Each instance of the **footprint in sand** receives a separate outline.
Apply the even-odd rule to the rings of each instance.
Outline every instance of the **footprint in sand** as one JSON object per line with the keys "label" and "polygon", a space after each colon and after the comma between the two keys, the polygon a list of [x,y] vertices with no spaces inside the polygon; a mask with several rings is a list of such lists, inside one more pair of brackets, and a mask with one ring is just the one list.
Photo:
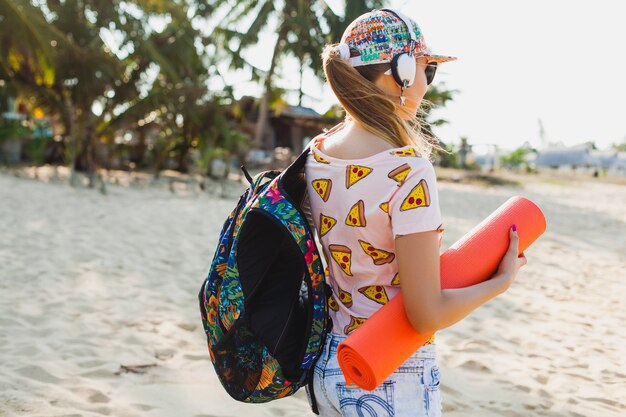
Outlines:
{"label": "footprint in sand", "polygon": [[443,393],[451,397],[457,397],[461,395],[461,392],[447,385],[441,385],[441,387],[440,388]]}
{"label": "footprint in sand", "polygon": [[450,402],[444,402],[443,404],[443,408],[442,410],[444,414],[447,413],[451,412],[456,411],[462,408],[462,406],[457,405]]}
{"label": "footprint in sand", "polygon": [[530,388],[525,386],[519,385],[515,385],[515,388],[526,393],[528,393],[532,390]]}
{"label": "footprint in sand", "polygon": [[96,368],[104,365],[108,363],[106,361],[98,360],[85,360],[87,361],[82,361],[77,363],[78,366],[82,368]]}
{"label": "footprint in sand", "polygon": [[551,394],[547,392],[547,391],[543,389],[539,389],[538,392],[541,397],[546,398],[551,398]]}
{"label": "footprint in sand", "polygon": [[477,361],[473,360],[469,360],[460,365],[460,367],[467,370],[474,371],[490,373],[492,372],[490,368],[487,366]]}
{"label": "footprint in sand", "polygon": [[137,403],[132,404],[132,405],[142,411],[149,411],[156,408],[156,407],[150,405]]}
{"label": "footprint in sand", "polygon": [[187,354],[183,356],[184,359],[193,360],[203,361],[207,359],[208,356],[206,355],[193,355]]}
{"label": "footprint in sand", "polygon": [[106,379],[115,377],[114,372],[114,370],[103,368],[99,369],[96,369],[85,372],[78,374],[80,376],[88,378]]}
{"label": "footprint in sand", "polygon": [[110,400],[110,398],[104,394],[100,392],[97,391],[88,397],[88,401],[91,403],[108,403]]}
{"label": "footprint in sand", "polygon": [[539,409],[546,410],[550,409],[553,405],[552,401],[547,403],[531,404],[524,404],[524,408],[528,410],[537,410]]}
{"label": "footprint in sand", "polygon": [[74,392],[82,397],[86,398],[89,403],[97,403],[101,404],[110,402],[110,398],[106,395],[100,391],[92,388],[80,387],[73,389],[73,393]]}
{"label": "footprint in sand", "polygon": [[111,415],[112,413],[111,409],[106,407],[100,407],[98,408],[97,408],[89,410],[89,411],[93,411],[92,412],[104,415]]}
{"label": "footprint in sand", "polygon": [[156,358],[160,360],[165,360],[173,358],[176,352],[176,350],[172,349],[160,349],[155,352],[155,358]]}
{"label": "footprint in sand", "polygon": [[190,323],[186,322],[180,322],[182,323],[178,323],[178,327],[182,329],[187,331],[192,332],[196,330],[198,326],[195,324]]}
{"label": "footprint in sand", "polygon": [[41,367],[34,365],[30,365],[17,369],[16,372],[21,376],[45,383],[58,383],[61,379],[49,373]]}
{"label": "footprint in sand", "polygon": [[594,381],[594,379],[583,375],[567,372],[564,374],[577,378],[582,379],[588,381]]}
{"label": "footprint in sand", "polygon": [[619,405],[617,401],[616,401],[604,398],[596,397],[584,397],[580,399],[584,400],[598,402],[614,408]]}

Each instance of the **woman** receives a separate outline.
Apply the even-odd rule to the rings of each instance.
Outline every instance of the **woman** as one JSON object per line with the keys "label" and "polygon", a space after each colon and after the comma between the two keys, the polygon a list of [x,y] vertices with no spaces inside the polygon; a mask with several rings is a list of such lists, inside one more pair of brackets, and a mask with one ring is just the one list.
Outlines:
{"label": "woman", "polygon": [[507,290],[526,261],[524,256],[517,257],[518,239],[513,226],[510,233],[510,246],[495,275],[487,281],[467,288],[442,290],[440,286],[439,263],[442,227],[435,173],[429,158],[436,143],[425,138],[415,116],[435,73],[436,65],[456,58],[430,54],[418,24],[397,11],[375,9],[360,16],[348,26],[339,44],[327,45],[322,54],[326,78],[347,114],[344,121],[313,140],[305,168],[311,213],[328,266],[328,282],[331,287],[330,315],[334,325],[315,368],[313,388],[321,416],[437,416],[441,414],[440,375],[436,361],[434,337],[418,350],[380,386],[372,392],[347,384],[338,364],[336,352],[338,344],[394,296],[402,292],[407,316],[417,332],[431,334],[460,320],[484,303]]}

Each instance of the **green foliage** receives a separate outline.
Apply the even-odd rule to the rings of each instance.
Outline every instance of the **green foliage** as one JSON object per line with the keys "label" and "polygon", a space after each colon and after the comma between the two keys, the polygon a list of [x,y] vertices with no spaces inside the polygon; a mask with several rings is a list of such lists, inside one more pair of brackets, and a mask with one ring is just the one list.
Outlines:
{"label": "green foliage", "polygon": [[613,143],[612,145],[612,149],[617,152],[626,152],[626,137],[623,142],[621,144]]}
{"label": "green foliage", "polygon": [[7,79],[19,72],[28,74],[36,85],[45,86],[50,86],[55,76],[54,57],[54,49],[53,44],[58,34],[51,29],[42,12],[30,2],[26,0],[0,0],[0,79]]}
{"label": "green foliage", "polygon": [[446,168],[459,168],[460,166],[458,153],[453,145],[446,144],[443,146],[447,152],[436,151],[436,154],[439,160],[439,166]]}
{"label": "green foliage", "polygon": [[471,150],[471,146],[468,141],[468,137],[461,137],[460,144],[458,145],[448,144],[444,144],[444,147],[447,152],[435,151],[435,153],[438,157],[440,167],[463,169],[471,171],[476,171],[481,169],[479,165],[472,161],[468,161],[467,157]]}
{"label": "green foliage", "polygon": [[[384,6],[385,1],[363,0],[346,2],[345,15],[335,14],[324,1],[296,1],[284,2],[241,0],[190,1],[140,0],[104,2],[99,0],[59,1],[0,0],[0,80],[6,80],[23,96],[61,124],[59,129],[66,142],[67,161],[77,167],[93,171],[92,161],[98,162],[95,150],[104,144],[109,152],[121,158],[132,157],[139,167],[150,161],[157,170],[167,162],[176,161],[180,170],[185,172],[191,155],[199,155],[193,167],[206,171],[214,158],[240,157],[251,144],[249,127],[241,110],[227,111],[234,99],[232,86],[227,85],[217,88],[211,84],[214,77],[221,77],[217,65],[227,61],[231,69],[249,70],[252,80],[265,83],[269,93],[269,108],[278,109],[285,104],[286,89],[276,87],[272,75],[281,57],[291,54],[322,79],[323,73],[320,53],[324,44],[337,41],[352,20],[366,11]],[[258,43],[262,31],[267,30],[271,22],[276,22],[277,41],[268,51],[275,58],[269,71],[255,67],[242,56],[245,49]],[[432,86],[426,98],[437,106],[444,106],[454,92]],[[27,145],[33,160],[40,160],[46,139]],[[225,10],[229,11],[211,32],[206,29],[207,19]],[[133,133],[133,141],[119,146],[113,140],[127,132]],[[328,110],[324,117],[343,117],[343,109],[335,107]],[[152,26],[155,20],[164,22],[158,29]],[[432,125],[441,125],[445,120],[433,120]],[[136,157],[138,146],[142,155]]]}
{"label": "green foliage", "polygon": [[4,140],[13,139],[18,139],[23,138],[32,134],[32,130],[28,127],[20,120],[3,120],[0,124],[0,141]]}
{"label": "green foliage", "polygon": [[336,119],[345,117],[345,111],[342,106],[338,105],[339,104],[335,104],[331,106],[330,106],[328,110],[323,114],[323,117],[326,118]]}
{"label": "green foliage", "polygon": [[500,163],[502,167],[516,168],[522,165],[527,166],[526,157],[531,151],[530,149],[524,147],[520,147],[506,155],[500,156]]}
{"label": "green foliage", "polygon": [[45,155],[46,150],[48,145],[54,141],[51,137],[40,137],[38,138],[34,138],[25,144],[24,152],[29,161],[38,166],[42,165],[44,163]]}

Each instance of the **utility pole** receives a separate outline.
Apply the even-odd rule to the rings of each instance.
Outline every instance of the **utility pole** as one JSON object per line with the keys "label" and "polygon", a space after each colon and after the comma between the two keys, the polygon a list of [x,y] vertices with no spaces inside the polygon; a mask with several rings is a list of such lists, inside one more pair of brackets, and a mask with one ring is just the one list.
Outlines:
{"label": "utility pole", "polygon": [[539,129],[539,134],[541,146],[542,149],[544,149],[548,146],[547,145],[545,137],[545,132],[543,124],[541,118],[538,119]]}

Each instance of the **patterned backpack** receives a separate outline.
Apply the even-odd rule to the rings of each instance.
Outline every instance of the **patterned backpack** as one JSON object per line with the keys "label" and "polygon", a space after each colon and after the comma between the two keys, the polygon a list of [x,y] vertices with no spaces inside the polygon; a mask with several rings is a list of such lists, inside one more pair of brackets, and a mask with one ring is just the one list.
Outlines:
{"label": "patterned backpack", "polygon": [[[306,183],[304,177],[304,166],[309,147],[284,171],[263,171],[253,178],[242,168],[251,185],[241,196],[238,203],[223,225],[218,245],[207,277],[198,294],[203,325],[207,336],[210,357],[220,381],[230,396],[239,401],[254,403],[266,402],[294,394],[300,388],[308,384],[312,394],[313,365],[319,357],[332,322],[329,317],[327,303],[331,291],[326,283],[323,265],[307,219],[302,210],[302,203],[306,195]],[[311,394],[312,410],[318,415],[315,397]]]}

